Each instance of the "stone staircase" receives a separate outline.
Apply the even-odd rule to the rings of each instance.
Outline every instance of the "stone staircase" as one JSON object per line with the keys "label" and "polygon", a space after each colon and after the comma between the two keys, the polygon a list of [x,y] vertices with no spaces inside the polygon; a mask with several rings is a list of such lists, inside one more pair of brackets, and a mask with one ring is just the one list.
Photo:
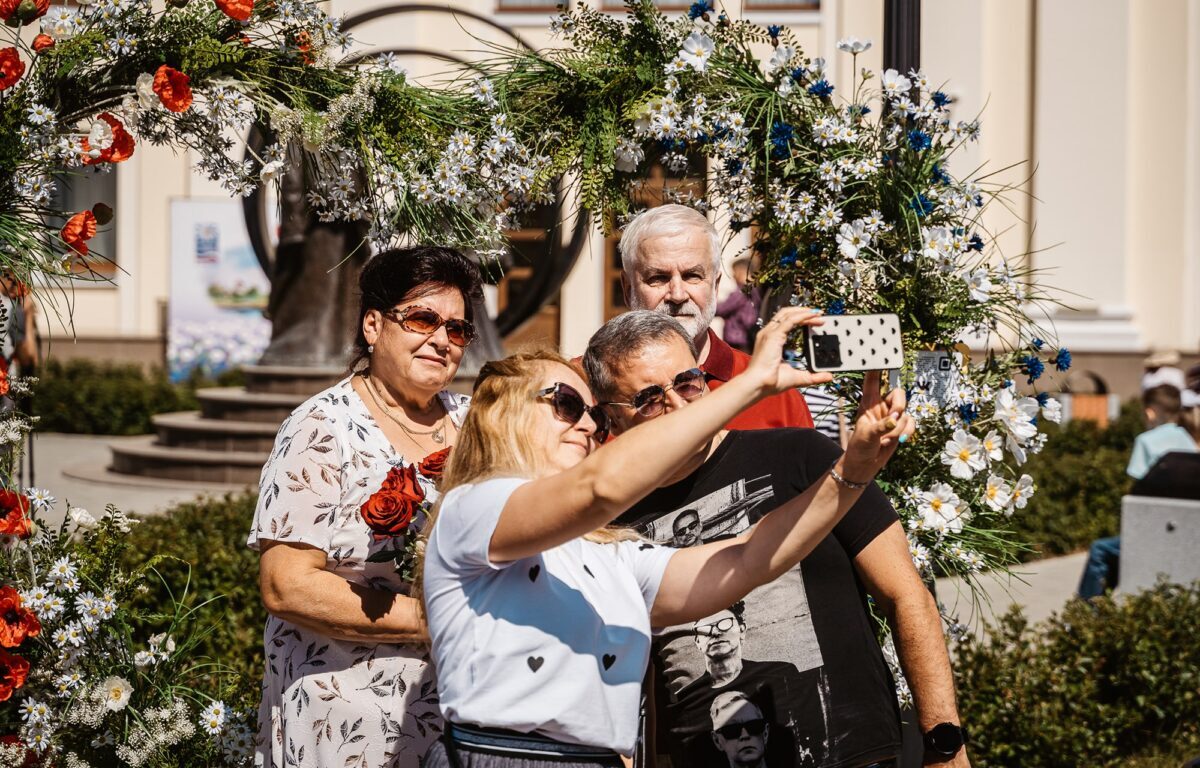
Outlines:
{"label": "stone staircase", "polygon": [[257,485],[262,468],[269,455],[278,427],[294,408],[342,376],[344,369],[254,365],[244,367],[246,387],[201,389],[197,393],[201,410],[163,414],[153,417],[156,434],[111,444],[112,460],[109,471],[123,475],[170,481],[203,482],[226,485]]}

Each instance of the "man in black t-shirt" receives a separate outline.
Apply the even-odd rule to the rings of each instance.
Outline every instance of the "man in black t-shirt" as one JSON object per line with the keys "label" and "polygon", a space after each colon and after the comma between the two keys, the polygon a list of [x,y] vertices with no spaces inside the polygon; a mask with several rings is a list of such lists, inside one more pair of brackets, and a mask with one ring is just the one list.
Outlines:
{"label": "man in black t-shirt", "polygon": [[[924,733],[943,723],[958,724],[952,678],[936,605],[913,566],[903,528],[884,494],[872,485],[833,530],[798,567],[749,594],[742,605],[693,625],[667,628],[656,635],[652,657],[659,753],[671,754],[673,768],[731,765],[723,745],[765,768],[852,768],[891,763],[900,752],[900,726],[894,684],[875,636],[875,624],[867,605],[868,593],[892,628]],[[699,517],[700,540],[706,543],[741,534],[774,508],[803,493],[826,473],[841,453],[838,445],[811,429],[725,431],[618,520],[658,543],[672,543],[677,519],[686,512]],[[594,335],[583,361],[595,397],[608,408],[617,434],[702,396],[705,390],[688,385],[687,371],[695,366],[695,354],[688,337],[671,318],[648,312],[630,312],[613,319]],[[712,716],[720,696],[735,692],[744,693],[763,716],[762,761],[752,760],[760,735],[732,727],[717,734]],[[964,748],[951,756],[928,754],[925,761],[958,768],[970,766]]]}

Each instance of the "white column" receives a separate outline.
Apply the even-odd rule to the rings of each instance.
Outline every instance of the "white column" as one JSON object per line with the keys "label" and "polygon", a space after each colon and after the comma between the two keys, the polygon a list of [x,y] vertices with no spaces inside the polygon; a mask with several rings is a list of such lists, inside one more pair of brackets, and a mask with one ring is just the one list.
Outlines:
{"label": "white column", "polygon": [[116,200],[112,202],[115,212],[114,220],[115,236],[115,258],[118,269],[114,278],[117,289],[118,319],[118,333],[125,335],[136,335],[140,333],[139,318],[138,284],[141,279],[141,252],[140,233],[143,221],[139,207],[142,194],[142,185],[141,181],[143,152],[135,151],[133,156],[117,166]]}
{"label": "white column", "polygon": [[1057,0],[1036,4],[1034,148],[1037,171],[1033,182],[1035,223],[1032,266],[1044,271],[1040,281],[1070,292],[1060,297],[1077,311],[1055,311],[1055,322],[1061,343],[1081,351],[1136,351],[1143,347],[1130,304],[1126,255],[1128,226],[1129,142],[1128,98],[1129,78],[1129,4],[1121,0]]}
{"label": "white column", "polygon": [[1185,228],[1183,261],[1180,284],[1183,295],[1181,323],[1184,348],[1193,351],[1200,347],[1200,0],[1187,0],[1187,66],[1186,88],[1187,108],[1185,126],[1185,188],[1183,218]]}
{"label": "white column", "polygon": [[[559,298],[559,323],[560,351],[568,357],[582,355],[591,336],[604,322],[605,260],[605,237],[599,226],[593,220],[584,247],[573,268],[562,285]],[[573,221],[567,221],[562,228],[565,238],[573,228]]]}

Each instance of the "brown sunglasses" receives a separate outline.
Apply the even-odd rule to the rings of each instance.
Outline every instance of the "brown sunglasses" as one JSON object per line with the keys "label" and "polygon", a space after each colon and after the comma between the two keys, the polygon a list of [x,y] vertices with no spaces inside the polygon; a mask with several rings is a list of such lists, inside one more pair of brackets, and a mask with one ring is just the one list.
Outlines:
{"label": "brown sunglasses", "polygon": [[476,333],[473,324],[464,319],[445,319],[434,310],[425,307],[413,305],[401,310],[392,309],[381,313],[384,317],[396,322],[403,330],[428,336],[434,334],[440,327],[445,326],[448,340],[457,347],[466,347],[474,340]]}

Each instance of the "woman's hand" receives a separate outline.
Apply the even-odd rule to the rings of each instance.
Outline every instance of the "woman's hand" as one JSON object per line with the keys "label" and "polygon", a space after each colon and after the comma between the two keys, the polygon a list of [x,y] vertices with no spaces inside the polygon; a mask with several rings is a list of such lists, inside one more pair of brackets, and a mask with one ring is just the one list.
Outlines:
{"label": "woman's hand", "polygon": [[751,361],[743,376],[752,376],[755,384],[768,396],[798,387],[807,387],[833,381],[833,374],[825,372],[812,372],[795,368],[783,359],[783,353],[790,334],[799,327],[814,327],[825,323],[820,310],[803,307],[787,307],[778,311],[772,320],[765,325],[757,336]]}
{"label": "woman's hand", "polygon": [[906,397],[903,388],[896,388],[883,398],[866,394],[842,460],[846,479],[858,482],[866,482],[881,470],[895,452],[899,444],[915,432],[915,422],[906,411]]}

